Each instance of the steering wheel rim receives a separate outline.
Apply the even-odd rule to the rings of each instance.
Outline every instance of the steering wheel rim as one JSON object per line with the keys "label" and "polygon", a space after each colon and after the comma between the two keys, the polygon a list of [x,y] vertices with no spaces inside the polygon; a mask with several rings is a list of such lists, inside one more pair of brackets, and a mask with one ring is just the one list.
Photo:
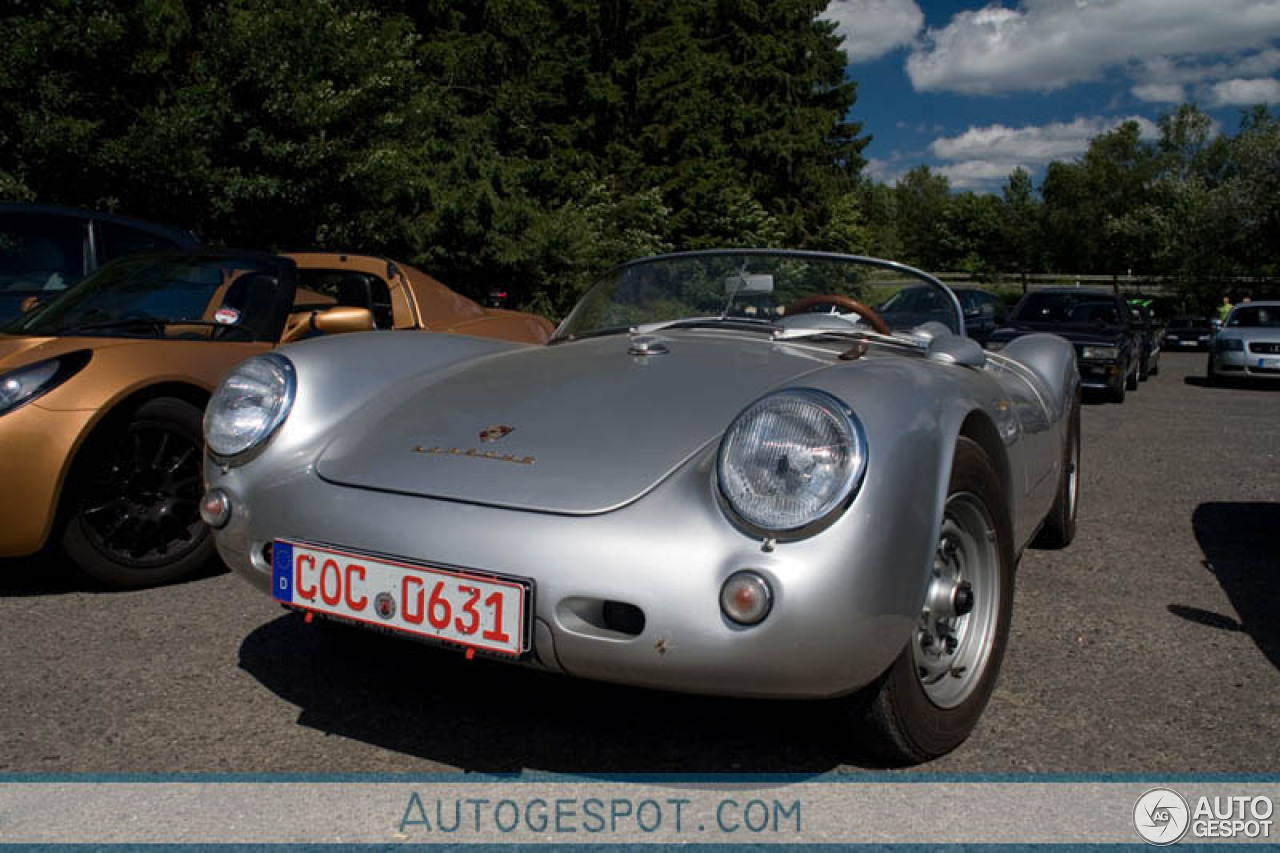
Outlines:
{"label": "steering wheel rim", "polygon": [[789,316],[795,313],[802,313],[818,305],[832,305],[856,314],[865,320],[875,332],[885,335],[891,335],[890,330],[879,315],[870,307],[851,297],[837,294],[818,294],[803,298],[784,307],[784,315]]}

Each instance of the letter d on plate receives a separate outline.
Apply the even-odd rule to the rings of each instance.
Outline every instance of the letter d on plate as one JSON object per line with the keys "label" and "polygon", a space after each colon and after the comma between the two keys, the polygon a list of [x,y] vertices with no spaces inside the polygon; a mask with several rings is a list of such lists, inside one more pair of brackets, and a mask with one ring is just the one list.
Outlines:
{"label": "letter d on plate", "polygon": [[293,602],[293,558],[294,550],[291,544],[277,540],[273,545],[272,552],[273,573],[272,590],[273,597],[277,600],[288,603]]}

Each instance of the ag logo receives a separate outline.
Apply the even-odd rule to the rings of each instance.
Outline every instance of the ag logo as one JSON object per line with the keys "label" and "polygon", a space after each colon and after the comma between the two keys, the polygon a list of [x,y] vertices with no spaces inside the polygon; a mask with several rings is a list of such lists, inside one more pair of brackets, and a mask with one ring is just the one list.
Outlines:
{"label": "ag logo", "polygon": [[1143,839],[1151,844],[1163,846],[1175,843],[1183,837],[1188,830],[1190,813],[1185,798],[1170,789],[1156,788],[1147,792],[1140,797],[1134,808],[1134,826]]}

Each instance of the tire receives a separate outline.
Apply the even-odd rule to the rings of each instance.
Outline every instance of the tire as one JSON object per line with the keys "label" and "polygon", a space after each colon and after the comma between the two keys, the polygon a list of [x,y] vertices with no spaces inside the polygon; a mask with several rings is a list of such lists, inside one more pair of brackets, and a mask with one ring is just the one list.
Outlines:
{"label": "tire", "polygon": [[1138,390],[1141,371],[1141,365],[1139,369],[1135,370],[1130,374],[1126,375],[1125,385],[1128,391]]}
{"label": "tire", "polygon": [[1137,378],[1137,382],[1143,382],[1147,380],[1150,374],[1150,362],[1148,356],[1143,356],[1139,364],[1139,368]]}
{"label": "tire", "polygon": [[[988,457],[974,442],[962,437],[957,445],[933,575],[917,628],[896,661],[875,683],[844,701],[851,730],[863,749],[892,765],[917,763],[941,756],[959,746],[973,730],[994,688],[1008,637],[1013,596],[1014,560],[1011,533],[1003,487]],[[972,610],[956,614],[957,580],[971,584]],[[950,647],[944,637],[957,641]]]}
{"label": "tire", "polygon": [[1159,373],[1159,359],[1160,351],[1156,350],[1154,361],[1151,366],[1148,373],[1149,376],[1157,376]]}
{"label": "tire", "polygon": [[1081,451],[1080,403],[1078,396],[1068,417],[1068,432],[1063,451],[1063,466],[1055,501],[1034,542],[1036,548],[1059,549],[1067,547],[1075,537],[1077,525],[1079,478]]}
{"label": "tire", "polygon": [[1119,404],[1123,404],[1125,402],[1127,390],[1127,380],[1122,380],[1108,390],[1108,399],[1112,402]]}
{"label": "tire", "polygon": [[202,490],[202,413],[196,406],[175,398],[158,398],[146,402],[90,439],[73,475],[68,494],[68,519],[62,542],[65,554],[86,574],[105,585],[117,588],[136,588],[173,582],[209,565],[215,554],[214,538],[199,517],[198,508]]}

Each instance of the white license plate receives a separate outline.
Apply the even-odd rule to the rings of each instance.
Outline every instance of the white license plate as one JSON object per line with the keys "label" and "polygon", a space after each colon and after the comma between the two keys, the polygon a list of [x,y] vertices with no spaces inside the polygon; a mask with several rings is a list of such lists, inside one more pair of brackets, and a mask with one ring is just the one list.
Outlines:
{"label": "white license plate", "polygon": [[530,584],[517,581],[348,552],[322,546],[278,540],[273,545],[273,598],[287,604],[384,628],[516,657],[529,649],[528,613]]}
{"label": "white license plate", "polygon": [[1180,340],[1179,345],[1184,347],[1189,346],[1195,346],[1199,343],[1197,341],[1189,340]]}
{"label": "white license plate", "polygon": [[1280,369],[1280,358],[1259,358],[1258,361],[1257,367],[1267,369]]}

